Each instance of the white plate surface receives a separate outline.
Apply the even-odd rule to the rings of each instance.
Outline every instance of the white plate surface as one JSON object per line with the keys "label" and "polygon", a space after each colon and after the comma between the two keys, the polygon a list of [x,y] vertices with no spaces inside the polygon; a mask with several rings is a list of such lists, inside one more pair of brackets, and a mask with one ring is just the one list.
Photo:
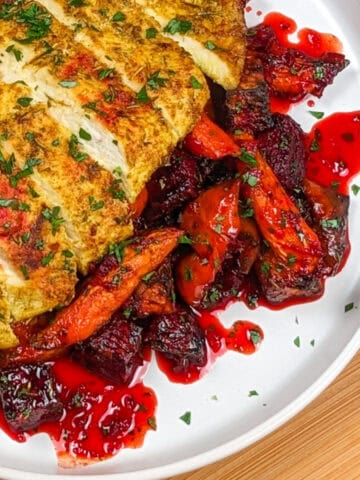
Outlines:
{"label": "white plate surface", "polygon": [[[327,281],[326,292],[322,299],[313,303],[274,312],[261,308],[254,312],[239,304],[231,307],[222,317],[229,326],[235,319],[248,319],[259,323],[265,331],[266,339],[258,353],[249,357],[230,352],[218,360],[210,373],[198,383],[188,386],[169,383],[163,374],[153,364],[144,382],[155,389],[159,403],[157,418],[158,430],[147,434],[144,446],[137,450],[125,450],[113,459],[84,469],[66,471],[57,469],[55,455],[50,440],[44,435],[35,436],[25,444],[17,444],[0,432],[0,478],[21,480],[64,479],[83,476],[88,479],[153,480],[167,477],[203,466],[240,450],[274,430],[302,409],[322,391],[341,371],[360,347],[360,316],[358,308],[346,313],[343,307],[351,301],[360,306],[360,249],[356,247],[360,242],[360,196],[351,198],[350,221],[350,236],[353,247],[346,268],[335,278]],[[345,54],[351,61],[351,66],[336,79],[335,84],[327,89],[323,98],[317,101],[314,109],[326,112],[360,110],[360,74],[358,60],[360,56],[360,34],[358,28],[360,13],[360,0],[312,0],[292,1],[286,0],[252,0],[253,13],[248,15],[249,25],[261,21],[255,11],[280,11],[295,19],[300,27],[306,26],[337,35],[343,41]],[[307,112],[306,104],[302,104],[291,112],[307,131],[315,120]],[[188,426],[178,418],[189,409],[192,413],[192,424]],[[302,348],[297,348],[292,341],[299,335]],[[248,398],[249,390],[257,390],[260,396]],[[310,346],[311,339],[316,340],[315,347]]]}

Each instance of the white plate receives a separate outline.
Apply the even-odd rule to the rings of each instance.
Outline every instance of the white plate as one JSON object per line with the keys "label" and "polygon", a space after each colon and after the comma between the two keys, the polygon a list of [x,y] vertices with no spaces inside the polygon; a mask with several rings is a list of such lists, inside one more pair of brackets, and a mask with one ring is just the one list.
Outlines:
{"label": "white plate", "polygon": [[[302,409],[324,389],[346,365],[360,347],[360,315],[357,309],[345,314],[344,306],[351,302],[360,305],[360,249],[355,246],[360,244],[360,208],[360,196],[351,198],[350,223],[350,237],[354,247],[344,270],[336,278],[328,280],[324,297],[316,302],[275,312],[260,308],[252,313],[242,305],[233,306],[222,317],[229,325],[236,319],[249,319],[259,323],[265,331],[266,340],[257,354],[248,358],[234,353],[229,353],[219,359],[210,373],[198,383],[188,386],[171,384],[153,364],[145,382],[156,390],[159,402],[157,431],[148,433],[143,447],[138,450],[124,450],[112,460],[83,469],[67,471],[57,469],[54,451],[50,441],[45,435],[34,437],[25,444],[17,444],[0,433],[0,478],[23,480],[38,480],[42,478],[67,479],[71,476],[83,476],[89,479],[143,480],[164,478],[203,466],[240,450],[274,430]],[[327,89],[322,100],[317,100],[315,109],[326,112],[360,110],[360,76],[358,60],[360,56],[360,37],[358,26],[360,15],[360,1],[356,0],[303,0],[299,2],[284,0],[254,0],[251,4],[253,11],[280,11],[296,19],[300,27],[306,26],[337,35],[343,41],[345,54],[351,61],[351,66],[336,79],[335,84]],[[314,120],[306,111],[306,103],[291,113],[308,130]],[[178,418],[187,410],[192,411],[192,424],[188,426]],[[257,22],[262,18],[253,13],[248,18],[250,24]],[[248,391],[256,389],[260,396],[248,398]],[[293,341],[299,335],[301,339],[301,348],[297,348]],[[309,344],[313,338],[316,342],[315,348]],[[211,399],[216,394],[219,400]]]}

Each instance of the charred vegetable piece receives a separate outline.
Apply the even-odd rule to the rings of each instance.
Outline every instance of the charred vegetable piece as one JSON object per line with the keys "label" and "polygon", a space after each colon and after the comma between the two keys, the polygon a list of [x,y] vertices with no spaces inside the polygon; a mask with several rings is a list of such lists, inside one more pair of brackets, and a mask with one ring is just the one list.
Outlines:
{"label": "charred vegetable piece", "polygon": [[307,154],[304,133],[299,125],[289,115],[273,114],[274,128],[262,133],[258,138],[258,147],[262,153],[278,179],[287,192],[291,193],[294,189],[302,186],[305,173],[305,163],[307,158]]}
{"label": "charred vegetable piece", "polygon": [[25,365],[0,371],[0,396],[3,410],[7,421],[13,430],[19,432],[37,428],[41,424],[48,421],[59,420],[63,412],[63,406],[57,395],[56,382],[50,370],[51,364],[46,364],[39,365]]}
{"label": "charred vegetable piece", "polygon": [[226,252],[232,240],[235,240],[240,230],[240,221],[238,204],[240,180],[233,180],[210,188],[204,192],[193,202],[186,207],[182,217],[181,226],[189,234],[192,245],[196,253],[191,254],[181,259],[177,267],[176,279],[179,292],[187,304],[194,306],[198,306],[208,286],[215,280],[215,276],[220,268]]}
{"label": "charred vegetable piece", "polygon": [[54,322],[33,338],[31,343],[35,348],[44,349],[52,349],[73,344],[86,339],[96,332],[100,327],[109,321],[113,313],[122,306],[134,291],[144,276],[158,267],[175,247],[182,232],[173,228],[152,231],[144,236],[117,246],[114,254],[109,256],[104,260],[78,297],[74,301],[55,316]]}
{"label": "charred vegetable piece", "polygon": [[269,250],[268,252],[264,253],[256,263],[255,268],[258,280],[260,284],[263,295],[269,303],[276,304],[295,299],[314,297],[321,294],[323,290],[323,284],[321,280],[315,273],[307,275],[302,275],[292,266],[278,258],[273,251]]}
{"label": "charred vegetable piece", "polygon": [[147,189],[149,197],[149,202],[143,214],[143,221],[148,225],[153,225],[160,221],[163,225],[163,221],[169,217],[170,221],[175,222],[177,218],[179,210],[188,202],[194,199],[199,195],[201,182],[197,164],[199,160],[184,150],[178,148],[172,154],[170,164],[159,168],[152,176],[150,180],[147,184]]}
{"label": "charred vegetable piece", "polygon": [[225,132],[207,116],[204,113],[200,121],[195,126],[193,130],[186,138],[184,143],[186,148],[192,153],[196,155],[209,158],[214,160],[218,160],[230,155],[237,155],[239,148],[229,135]]}
{"label": "charred vegetable piece", "polygon": [[322,251],[318,236],[303,219],[298,209],[288,196],[275,175],[255,145],[248,143],[246,154],[251,156],[251,162],[239,162],[239,170],[242,174],[243,185],[242,191],[245,198],[250,200],[256,222],[264,238],[275,253],[282,261],[291,265],[302,274],[312,273],[316,267],[322,255]]}
{"label": "charred vegetable piece", "polygon": [[279,42],[274,32],[270,26],[261,25],[251,29],[251,35],[248,35],[250,49],[254,49],[261,53],[263,63],[265,79],[269,86],[272,95],[287,99],[293,102],[299,101],[308,94],[310,94],[321,97],[325,88],[332,83],[337,74],[347,67],[349,63],[342,54],[329,52],[324,54],[318,58],[313,58],[306,55],[300,51],[293,48],[285,48]]}
{"label": "charred vegetable piece", "polygon": [[116,384],[129,384],[139,366],[143,365],[143,359],[141,353],[141,336],[142,328],[134,323],[129,321],[120,313],[116,313],[109,322],[98,332],[88,339],[75,345],[73,351],[73,355],[76,361],[84,365],[86,368]]}
{"label": "charred vegetable piece", "polygon": [[304,181],[304,192],[311,206],[312,214],[315,224],[314,228],[317,232],[325,254],[322,258],[319,267],[321,275],[331,276],[336,274],[341,266],[345,255],[349,249],[348,230],[348,219],[349,197],[340,194],[333,188],[325,188],[307,179]]}
{"label": "charred vegetable piece", "polygon": [[185,371],[191,366],[203,367],[207,361],[207,356],[204,335],[199,325],[195,315],[187,307],[178,306],[177,311],[173,314],[154,317],[151,323],[144,334],[144,344],[150,345],[155,350],[164,353],[167,358],[171,360],[175,371]]}
{"label": "charred vegetable piece", "polygon": [[168,257],[157,269],[144,276],[142,280],[132,296],[123,306],[123,311],[126,317],[135,318],[143,318],[152,315],[156,315],[172,313],[175,307],[174,300],[174,284],[170,259]]}
{"label": "charred vegetable piece", "polygon": [[258,230],[254,221],[248,218],[241,218],[241,230],[237,239],[231,243],[220,269],[217,273],[214,282],[206,289],[201,301],[201,308],[210,308],[219,307],[226,303],[229,299],[237,297],[241,291],[246,277],[249,273],[260,252],[260,238]]}
{"label": "charred vegetable piece", "polygon": [[226,92],[223,99],[224,111],[224,123],[227,130],[234,134],[242,136],[245,134],[256,135],[272,127],[273,122],[269,106],[269,96],[268,87],[265,81],[261,56],[257,51],[248,49],[246,58],[244,71],[239,84],[237,88]]}

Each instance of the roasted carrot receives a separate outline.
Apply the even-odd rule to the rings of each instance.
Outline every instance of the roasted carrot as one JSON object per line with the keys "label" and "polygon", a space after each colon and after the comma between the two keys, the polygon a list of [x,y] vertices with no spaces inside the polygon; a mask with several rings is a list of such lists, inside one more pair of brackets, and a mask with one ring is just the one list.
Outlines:
{"label": "roasted carrot", "polygon": [[209,158],[214,160],[218,160],[226,156],[237,155],[239,152],[239,147],[230,136],[204,114],[195,126],[193,130],[185,139],[185,147],[193,154]]}
{"label": "roasted carrot", "polygon": [[158,267],[169,253],[174,249],[182,232],[174,228],[167,228],[156,230],[129,243],[125,246],[119,246],[114,255],[107,257],[100,266],[95,274],[78,297],[67,307],[57,313],[53,323],[31,339],[31,345],[38,349],[52,349],[76,343],[87,338],[109,320],[111,316],[132,294],[144,276]]}
{"label": "roasted carrot", "polygon": [[298,209],[288,196],[270,167],[258,150],[253,148],[251,153],[243,151],[238,164],[239,170],[242,174],[243,183],[242,188],[243,195],[250,201],[254,212],[255,219],[264,238],[279,258],[303,274],[312,273],[317,265],[322,254],[321,244],[317,235],[309,226],[302,217]]}
{"label": "roasted carrot", "polygon": [[145,208],[146,205],[148,200],[148,192],[146,187],[144,187],[139,194],[135,201],[131,206],[130,204],[130,213],[132,218],[134,218],[139,217]]}

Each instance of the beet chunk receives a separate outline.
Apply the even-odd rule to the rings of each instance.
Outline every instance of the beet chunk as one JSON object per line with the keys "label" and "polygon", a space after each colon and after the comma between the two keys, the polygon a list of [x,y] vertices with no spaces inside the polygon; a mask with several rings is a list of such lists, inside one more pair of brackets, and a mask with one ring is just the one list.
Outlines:
{"label": "beet chunk", "polygon": [[171,157],[170,164],[162,167],[156,170],[147,184],[149,197],[149,201],[143,215],[146,225],[153,225],[160,221],[163,222],[166,217],[171,221],[171,216],[176,218],[179,210],[189,201],[197,197],[200,192],[200,180],[197,165],[198,159],[193,156],[184,150],[177,148],[173,153]]}
{"label": "beet chunk", "polygon": [[195,316],[190,309],[184,306],[178,306],[176,313],[154,317],[151,322],[144,335],[144,343],[149,345],[155,350],[164,353],[167,358],[173,363],[175,371],[186,371],[190,366],[201,367],[206,364],[207,358],[204,334],[199,325]]}
{"label": "beet chunk", "polygon": [[44,422],[58,420],[62,417],[63,406],[57,395],[55,379],[52,375],[50,362],[44,364],[36,365],[30,364],[0,371],[0,396],[3,410],[7,421],[13,430],[19,432],[34,429]]}
{"label": "beet chunk", "polygon": [[142,328],[134,323],[128,321],[125,317],[118,313],[112,317],[111,321],[91,337],[85,341],[74,346],[73,351],[73,356],[76,361],[82,364],[89,370],[116,384],[129,384],[131,381],[138,367],[143,364],[143,359],[141,353],[141,338]]}
{"label": "beet chunk", "polygon": [[288,115],[276,114],[273,116],[274,124],[274,128],[261,134],[258,139],[258,147],[264,156],[282,185],[288,192],[292,192],[294,189],[302,186],[305,173],[305,165],[307,154],[305,143],[305,136],[300,126]]}

